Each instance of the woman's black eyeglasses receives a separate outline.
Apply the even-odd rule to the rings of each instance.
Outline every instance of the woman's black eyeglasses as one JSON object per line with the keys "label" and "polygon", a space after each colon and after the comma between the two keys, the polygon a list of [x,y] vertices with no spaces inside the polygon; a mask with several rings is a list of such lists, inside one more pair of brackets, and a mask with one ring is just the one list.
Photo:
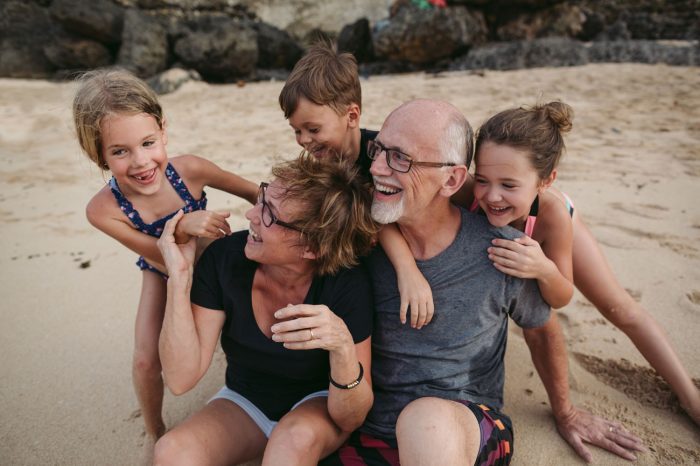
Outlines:
{"label": "woman's black eyeglasses", "polygon": [[374,160],[379,156],[382,151],[385,152],[387,164],[391,169],[401,173],[406,173],[410,170],[412,166],[441,167],[448,166],[456,166],[455,163],[448,162],[444,163],[438,162],[426,162],[416,161],[410,156],[396,149],[388,148],[383,145],[379,142],[375,140],[368,141],[367,150],[367,154],[370,159]]}
{"label": "woman's black eyeglasses", "polygon": [[295,225],[279,220],[274,214],[270,206],[265,199],[265,193],[269,183],[265,182],[261,182],[257,194],[257,203],[262,203],[262,222],[265,227],[270,227],[274,224],[277,224],[283,227],[300,232],[303,231]]}

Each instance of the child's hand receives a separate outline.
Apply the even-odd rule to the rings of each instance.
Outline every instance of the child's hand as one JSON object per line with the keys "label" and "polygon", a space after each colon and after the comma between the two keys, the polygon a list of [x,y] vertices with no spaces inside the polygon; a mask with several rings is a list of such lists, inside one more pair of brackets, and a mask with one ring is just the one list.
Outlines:
{"label": "child's hand", "polygon": [[434,314],[434,306],[431,288],[427,281],[419,270],[416,267],[413,273],[404,270],[402,274],[398,274],[398,283],[401,300],[400,311],[400,320],[402,324],[406,323],[407,310],[410,308],[411,312],[411,327],[419,329],[430,322]]}
{"label": "child's hand", "polygon": [[509,275],[521,278],[528,278],[537,279],[546,275],[552,272],[552,267],[556,268],[556,265],[549,259],[544,254],[539,243],[528,236],[522,236],[514,240],[496,239],[492,240],[493,246],[487,249],[489,259],[493,262],[495,267],[500,271]]}
{"label": "child's hand", "polygon": [[231,234],[231,229],[225,218],[230,217],[230,212],[224,211],[214,211],[200,210],[186,214],[178,224],[175,234],[176,242],[179,243],[186,241],[192,236],[216,239]]}

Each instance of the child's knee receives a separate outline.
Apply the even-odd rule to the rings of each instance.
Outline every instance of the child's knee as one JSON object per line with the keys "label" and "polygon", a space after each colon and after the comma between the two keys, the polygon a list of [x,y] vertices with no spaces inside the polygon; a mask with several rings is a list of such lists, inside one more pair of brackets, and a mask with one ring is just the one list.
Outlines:
{"label": "child's knee", "polygon": [[161,373],[162,369],[160,361],[157,356],[147,352],[135,351],[133,355],[132,367],[134,372],[141,374],[158,375]]}

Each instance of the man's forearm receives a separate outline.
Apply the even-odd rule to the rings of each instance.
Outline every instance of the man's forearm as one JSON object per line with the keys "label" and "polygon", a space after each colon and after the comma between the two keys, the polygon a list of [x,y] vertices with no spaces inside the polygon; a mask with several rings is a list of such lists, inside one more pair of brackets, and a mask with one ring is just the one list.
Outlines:
{"label": "man's forearm", "polygon": [[568,358],[565,341],[555,312],[553,311],[549,320],[544,326],[531,329],[523,329],[525,338],[531,353],[532,360],[546,389],[554,416],[558,419],[565,419],[574,409],[569,397],[568,368]]}

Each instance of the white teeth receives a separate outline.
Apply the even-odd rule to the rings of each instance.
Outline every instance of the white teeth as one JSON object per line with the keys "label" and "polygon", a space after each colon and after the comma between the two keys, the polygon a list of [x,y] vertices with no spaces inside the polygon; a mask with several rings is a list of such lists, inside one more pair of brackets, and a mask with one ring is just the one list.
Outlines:
{"label": "white teeth", "polygon": [[401,189],[385,185],[375,183],[375,189],[380,192],[384,194],[395,194],[401,191]]}
{"label": "white teeth", "polygon": [[500,212],[504,211],[508,209],[508,207],[503,207],[499,208],[495,207],[490,207],[490,209],[496,212]]}
{"label": "white teeth", "polygon": [[261,240],[261,239],[250,227],[249,230],[249,236],[256,242],[260,242]]}
{"label": "white teeth", "polygon": [[142,181],[146,179],[151,177],[153,174],[154,169],[151,169],[146,175],[138,176],[133,175],[135,176],[133,177],[137,179],[137,180]]}

